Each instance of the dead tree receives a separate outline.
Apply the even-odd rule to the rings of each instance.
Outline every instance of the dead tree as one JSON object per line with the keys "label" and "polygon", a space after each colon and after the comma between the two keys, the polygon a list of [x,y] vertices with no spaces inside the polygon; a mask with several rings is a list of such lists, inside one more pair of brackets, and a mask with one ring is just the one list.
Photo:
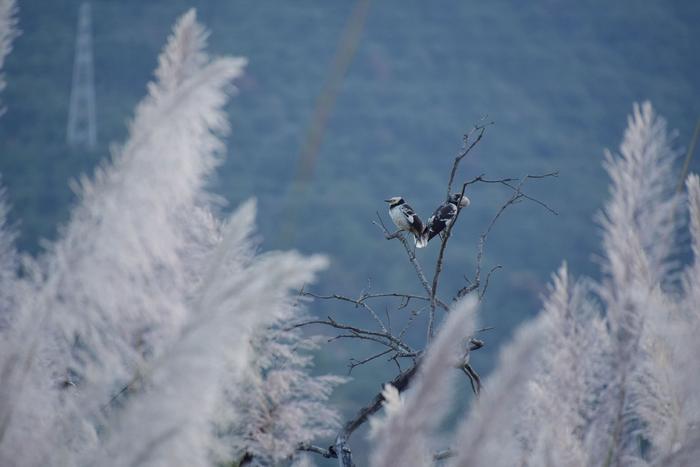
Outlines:
{"label": "dead tree", "polygon": [[[422,354],[433,338],[438,310],[449,311],[449,303],[471,294],[476,294],[479,300],[484,297],[493,274],[503,266],[495,265],[486,270],[483,265],[484,253],[489,235],[497,222],[509,207],[523,200],[534,202],[553,214],[558,214],[545,203],[522,191],[527,181],[558,176],[557,172],[517,177],[491,179],[482,174],[462,183],[458,190],[454,191],[455,180],[460,164],[481,141],[491,123],[482,123],[473,127],[463,138],[464,145],[453,161],[446,188],[446,199],[458,191],[463,196],[468,186],[479,183],[498,184],[506,188],[510,195],[493,216],[479,237],[475,255],[475,267],[470,279],[465,275],[466,284],[454,292],[450,300],[443,299],[438,294],[445,256],[452,232],[457,223],[462,207],[458,205],[455,220],[442,233],[438,253],[434,264],[432,276],[429,280],[410,243],[401,231],[391,232],[379,214],[374,222],[386,239],[399,241],[425,293],[407,293],[394,291],[377,293],[372,292],[370,287],[355,297],[336,294],[322,295],[303,290],[300,294],[320,300],[331,300],[346,303],[367,313],[374,327],[364,328],[343,322],[331,316],[324,319],[315,319],[298,323],[292,327],[319,325],[334,329],[337,333],[328,342],[340,339],[358,339],[379,344],[382,350],[362,359],[350,359],[349,371],[383,357],[396,364],[398,374],[388,382],[402,392],[408,387],[420,364]],[[298,450],[317,453],[326,458],[337,458],[340,467],[353,467],[352,454],[348,444],[351,435],[382,407],[383,399],[381,391],[343,425],[336,437],[335,443],[326,449],[308,444],[300,445]],[[468,358],[471,351],[481,348],[485,343],[475,336],[465,336],[464,362],[460,369],[468,378],[477,397],[481,387],[481,380]],[[395,300],[395,311],[408,310],[411,304],[418,304],[400,330],[392,330],[391,313],[385,308],[383,320],[375,304],[378,300]],[[415,348],[406,341],[406,333],[423,313],[427,313],[425,342],[422,348]],[[435,455],[442,459],[448,455],[443,452]]]}

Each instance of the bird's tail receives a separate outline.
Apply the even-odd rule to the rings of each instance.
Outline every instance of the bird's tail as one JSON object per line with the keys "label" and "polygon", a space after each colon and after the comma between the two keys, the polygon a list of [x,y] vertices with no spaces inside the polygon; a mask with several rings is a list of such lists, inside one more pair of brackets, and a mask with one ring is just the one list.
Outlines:
{"label": "bird's tail", "polygon": [[427,246],[428,242],[428,238],[427,234],[424,233],[419,235],[415,236],[415,244],[417,248],[423,248]]}

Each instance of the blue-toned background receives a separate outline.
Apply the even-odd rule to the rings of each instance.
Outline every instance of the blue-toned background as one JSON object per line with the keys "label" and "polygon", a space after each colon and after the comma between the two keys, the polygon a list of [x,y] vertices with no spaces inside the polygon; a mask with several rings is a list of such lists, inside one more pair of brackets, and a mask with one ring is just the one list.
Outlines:
{"label": "blue-toned background", "polygon": [[[211,32],[211,52],[248,56],[249,68],[229,109],[232,130],[225,159],[211,188],[228,201],[228,210],[250,196],[259,198],[261,249],[292,248],[329,254],[334,261],[315,291],[357,294],[371,280],[373,290],[421,291],[399,243],[387,243],[371,221],[388,196],[403,195],[424,218],[442,199],[451,161],[461,146],[461,135],[484,115],[495,122],[457,176],[460,181],[484,173],[495,178],[558,170],[561,176],[531,184],[530,192],[560,211],[557,217],[528,202],[509,209],[490,237],[484,266],[504,265],[494,278],[481,311],[482,324],[496,328],[484,337],[488,346],[473,358],[474,367],[487,374],[498,347],[518,323],[536,313],[549,275],[566,259],[574,274],[596,275],[597,267],[591,260],[600,241],[592,219],[606,197],[607,179],[601,167],[604,148],[616,149],[634,102],[649,99],[677,132],[677,144],[683,155],[700,114],[700,28],[700,3],[693,1],[442,1],[372,1],[353,59],[339,86],[317,155],[301,191],[292,187],[299,178],[301,149],[311,129],[313,113],[330,72],[355,2],[180,1],[96,1],[92,3],[99,148],[92,151],[73,149],[64,143],[79,1],[20,1],[20,35],[6,64],[7,87],[2,97],[8,111],[0,121],[0,168],[13,210],[10,217],[19,223],[21,249],[34,253],[41,251],[41,239],[54,237],[74,199],[67,182],[109,155],[108,145],[125,139],[126,124],[156,65],[156,58],[176,17],[193,5]],[[473,205],[463,213],[452,240],[442,286],[446,298],[464,283],[463,275],[472,273],[478,236],[508,194],[501,186],[476,186],[469,192]],[[382,363],[354,370],[355,380],[340,390],[337,399],[349,414],[371,397],[392,370]],[[368,356],[372,349],[360,342],[334,342],[318,358],[320,370],[345,372],[347,358]],[[368,321],[355,309],[324,301],[312,311],[362,323]],[[435,244],[418,255],[428,265],[437,252]],[[421,325],[412,338],[418,340],[424,335]],[[700,158],[690,166],[700,170]]]}

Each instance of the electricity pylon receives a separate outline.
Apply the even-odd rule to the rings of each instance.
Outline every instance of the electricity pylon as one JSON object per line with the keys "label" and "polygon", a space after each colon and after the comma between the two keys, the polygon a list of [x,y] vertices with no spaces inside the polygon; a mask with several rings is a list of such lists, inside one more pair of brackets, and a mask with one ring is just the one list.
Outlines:
{"label": "electricity pylon", "polygon": [[80,6],[76,40],[76,44],[67,131],[67,140],[70,145],[86,147],[90,149],[94,148],[97,142],[96,110],[93,65],[91,14],[90,4],[86,2]]}

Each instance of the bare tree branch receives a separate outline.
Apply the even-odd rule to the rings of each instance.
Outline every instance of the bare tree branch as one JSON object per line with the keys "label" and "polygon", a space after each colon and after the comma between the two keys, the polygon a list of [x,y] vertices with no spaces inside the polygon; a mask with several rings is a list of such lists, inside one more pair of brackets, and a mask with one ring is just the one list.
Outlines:
{"label": "bare tree branch", "polygon": [[[428,344],[434,335],[435,307],[440,275],[442,271],[445,251],[453,228],[463,207],[458,203],[455,217],[445,230],[436,262],[435,271],[430,289],[431,307],[426,340]],[[478,182],[503,184],[518,193],[518,199],[524,198],[539,204],[556,215],[555,211],[543,202],[523,193],[520,188],[525,179],[535,179],[558,176],[558,171],[537,175],[528,175],[523,179],[505,178],[494,180],[486,179],[483,174],[463,184],[460,194],[463,197],[467,186]],[[464,145],[462,150],[455,158],[448,183],[447,198],[449,200],[455,175],[460,163],[479,142],[482,138],[486,129],[486,125],[477,125],[469,133],[464,136]],[[515,187],[509,183],[521,179],[520,185]],[[477,136],[469,145],[469,137],[476,132]],[[489,232],[496,221],[492,221],[488,228]],[[468,292],[478,289],[478,284]],[[494,219],[499,218],[501,210]],[[484,297],[481,292],[479,298]]]}
{"label": "bare tree branch", "polygon": [[327,449],[322,448],[308,443],[303,443],[299,445],[298,450],[299,451],[311,452],[319,454],[325,458],[338,458],[337,453],[334,446],[331,446]]}
{"label": "bare tree branch", "polygon": [[[434,328],[436,304],[438,300],[437,295],[437,291],[439,283],[439,277],[442,270],[444,254],[449,240],[452,228],[456,222],[461,208],[460,203],[458,203],[457,212],[454,219],[445,230],[436,262],[435,271],[429,293],[431,298],[431,306],[428,324],[426,342],[429,344],[433,337],[434,333]],[[461,152],[455,157],[448,181],[447,189],[446,200],[449,201],[452,190],[453,183],[460,163],[481,140],[486,130],[486,124],[475,125],[469,133],[465,134],[463,138],[464,144]],[[476,133],[476,138],[470,143],[470,137]],[[464,195],[465,186],[460,194]],[[493,124],[491,121],[488,125]]]}
{"label": "bare tree branch", "polygon": [[[351,450],[347,447],[347,443],[350,437],[356,429],[367,421],[369,417],[378,411],[382,406],[384,399],[381,390],[372,400],[371,402],[359,410],[355,417],[345,423],[345,424],[336,437],[335,449],[342,454],[339,460],[340,467],[352,467]],[[392,380],[385,384],[390,384],[400,391],[405,390],[416,373],[418,368],[418,360],[409,368],[398,375]]]}
{"label": "bare tree branch", "polygon": [[[447,188],[446,199],[449,200],[452,190],[453,183],[460,163],[481,140],[483,137],[486,130],[487,126],[493,125],[494,122],[487,122],[475,126],[466,134],[463,137],[464,144],[462,149],[459,154],[455,157],[448,181]],[[469,142],[470,137],[475,134],[478,136],[470,143]],[[486,116],[482,118],[482,123],[486,118]]]}
{"label": "bare tree branch", "polygon": [[376,359],[389,353],[393,350],[392,349],[388,349],[373,355],[364,359],[360,360],[351,359],[349,366],[349,375],[352,370],[356,367],[364,364]]}
{"label": "bare tree branch", "polygon": [[403,337],[409,328],[413,323],[417,317],[421,315],[422,309],[420,309],[413,313],[409,319],[404,327],[399,334],[399,337]]}
{"label": "bare tree branch", "polygon": [[475,395],[479,395],[481,391],[482,387],[480,376],[478,374],[468,362],[462,368],[462,370],[467,376],[469,378],[472,389]]}
{"label": "bare tree branch", "polygon": [[[548,210],[551,213],[557,215],[557,212],[545,203],[523,192],[522,188],[526,181],[533,179],[540,179],[558,176],[558,171],[533,175],[529,174],[519,179],[510,178],[494,179],[488,179],[482,174],[464,183],[461,194],[463,195],[466,187],[477,182],[486,183],[494,183],[501,184],[509,188],[513,191],[512,195],[501,205],[499,209],[480,236],[477,249],[476,261],[474,277],[472,281],[468,281],[468,285],[458,290],[455,300],[463,297],[474,291],[478,291],[479,299],[482,299],[489,284],[491,275],[497,270],[502,268],[500,265],[493,267],[488,273],[484,282],[484,287],[480,289],[482,285],[481,280],[482,262],[485,248],[488,236],[499,219],[508,207],[516,203],[522,199],[526,199],[532,201]],[[461,210],[458,206],[457,214],[454,221],[449,227],[449,231],[455,223]],[[516,185],[513,185],[509,182],[516,181],[520,182]]]}
{"label": "bare tree branch", "polygon": [[364,302],[372,299],[383,298],[401,298],[402,302],[399,308],[405,308],[412,298],[413,299],[423,301],[430,301],[430,297],[407,293],[392,292],[388,293],[378,293],[372,294],[363,292],[357,299],[354,299],[336,294],[328,295],[318,295],[303,291],[302,290],[301,295],[304,295],[319,299],[334,299],[351,302],[359,306],[364,306]]}
{"label": "bare tree branch", "polygon": [[484,285],[484,286],[479,294],[479,300],[481,300],[485,294],[488,288],[490,280],[491,275],[496,271],[503,268],[502,267],[501,265],[496,265],[488,272]]}
{"label": "bare tree branch", "polygon": [[[518,191],[518,187],[511,184],[511,182],[521,182],[523,178],[513,178],[489,179],[485,178],[485,174],[482,174],[468,181],[463,184],[464,188],[475,183],[498,184],[504,185],[514,191]],[[558,215],[558,212],[542,201],[521,192],[522,197],[538,204],[554,215]],[[558,177],[559,173],[558,171],[554,171],[543,174],[529,175],[525,176],[529,179],[540,179],[552,177]],[[461,194],[465,194],[463,190]]]}
{"label": "bare tree branch", "polygon": [[409,245],[407,241],[400,231],[393,234],[390,233],[378,212],[377,213],[378,224],[377,221],[372,222],[383,230],[386,240],[398,238],[404,246],[409,260],[413,266],[421,283],[428,294],[431,295],[432,290],[416,257],[415,252]]}
{"label": "bare tree branch", "polygon": [[384,324],[376,313],[371,306],[366,303],[366,297],[361,296],[359,299],[354,299],[336,294],[323,296],[314,294],[309,292],[302,291],[301,295],[313,297],[319,299],[334,299],[347,302],[352,303],[367,310],[375,321],[379,326],[383,332],[388,334],[388,331]]}
{"label": "bare tree branch", "polygon": [[[449,312],[448,306],[439,299],[438,292],[448,244],[462,209],[459,202],[454,218],[442,233],[440,246],[435,262],[434,274],[429,282],[416,255],[416,251],[401,231],[390,232],[378,211],[374,223],[379,227],[387,240],[398,239],[403,246],[407,256],[426,295],[394,292],[380,293],[361,292],[357,298],[337,294],[319,295],[301,291],[303,295],[322,300],[333,300],[345,302],[366,310],[377,325],[377,330],[365,329],[336,321],[332,318],[312,320],[296,324],[292,327],[298,327],[316,324],[327,326],[342,331],[331,339],[362,339],[382,345],[383,349],[361,359],[350,358],[349,370],[386,356],[397,365],[399,373],[390,383],[401,392],[409,385],[417,370],[423,350],[416,350],[404,340],[407,331],[424,310],[429,310],[425,347],[433,339],[437,307]],[[524,192],[523,187],[526,181],[558,176],[557,171],[515,178],[491,179],[482,174],[462,184],[460,193],[463,197],[467,186],[479,183],[504,185],[510,192],[510,196],[499,208],[479,237],[477,248],[474,275],[472,279],[465,277],[468,284],[457,291],[455,300],[475,291],[482,300],[488,289],[492,275],[503,266],[497,265],[491,268],[482,280],[483,258],[488,237],[497,222],[508,207],[522,200],[532,201],[556,216],[556,211],[542,201]],[[368,404],[359,410],[355,417],[347,421],[337,435],[334,446],[324,449],[309,444],[300,446],[300,450],[315,452],[327,458],[337,458],[341,467],[353,467],[352,454],[347,442],[353,432],[382,407],[384,399],[380,391]],[[476,125],[465,135],[462,149],[454,158],[447,185],[447,200],[452,195],[454,183],[460,164],[482,139],[490,122],[483,123],[483,118],[481,123]],[[480,377],[468,360],[470,352],[483,347],[485,342],[472,336],[466,343],[464,362],[456,367],[468,377],[474,394],[478,396],[482,386]],[[397,310],[407,308],[412,301],[425,303],[425,306],[412,309],[406,323],[397,335],[392,330],[391,315],[387,303],[397,303],[386,299],[399,299]],[[380,319],[374,300],[382,300],[386,322]],[[451,456],[451,450],[435,454],[436,461]],[[403,371],[399,361],[407,357],[412,365]]]}
{"label": "bare tree branch", "polygon": [[373,331],[364,329],[354,326],[340,323],[329,317],[325,320],[310,320],[292,325],[287,329],[292,329],[317,324],[333,327],[337,329],[349,331],[350,335],[343,335],[337,336],[334,338],[342,337],[359,338],[374,341],[388,347],[404,356],[412,356],[418,354],[412,348],[401,339],[391,334],[387,331]]}

